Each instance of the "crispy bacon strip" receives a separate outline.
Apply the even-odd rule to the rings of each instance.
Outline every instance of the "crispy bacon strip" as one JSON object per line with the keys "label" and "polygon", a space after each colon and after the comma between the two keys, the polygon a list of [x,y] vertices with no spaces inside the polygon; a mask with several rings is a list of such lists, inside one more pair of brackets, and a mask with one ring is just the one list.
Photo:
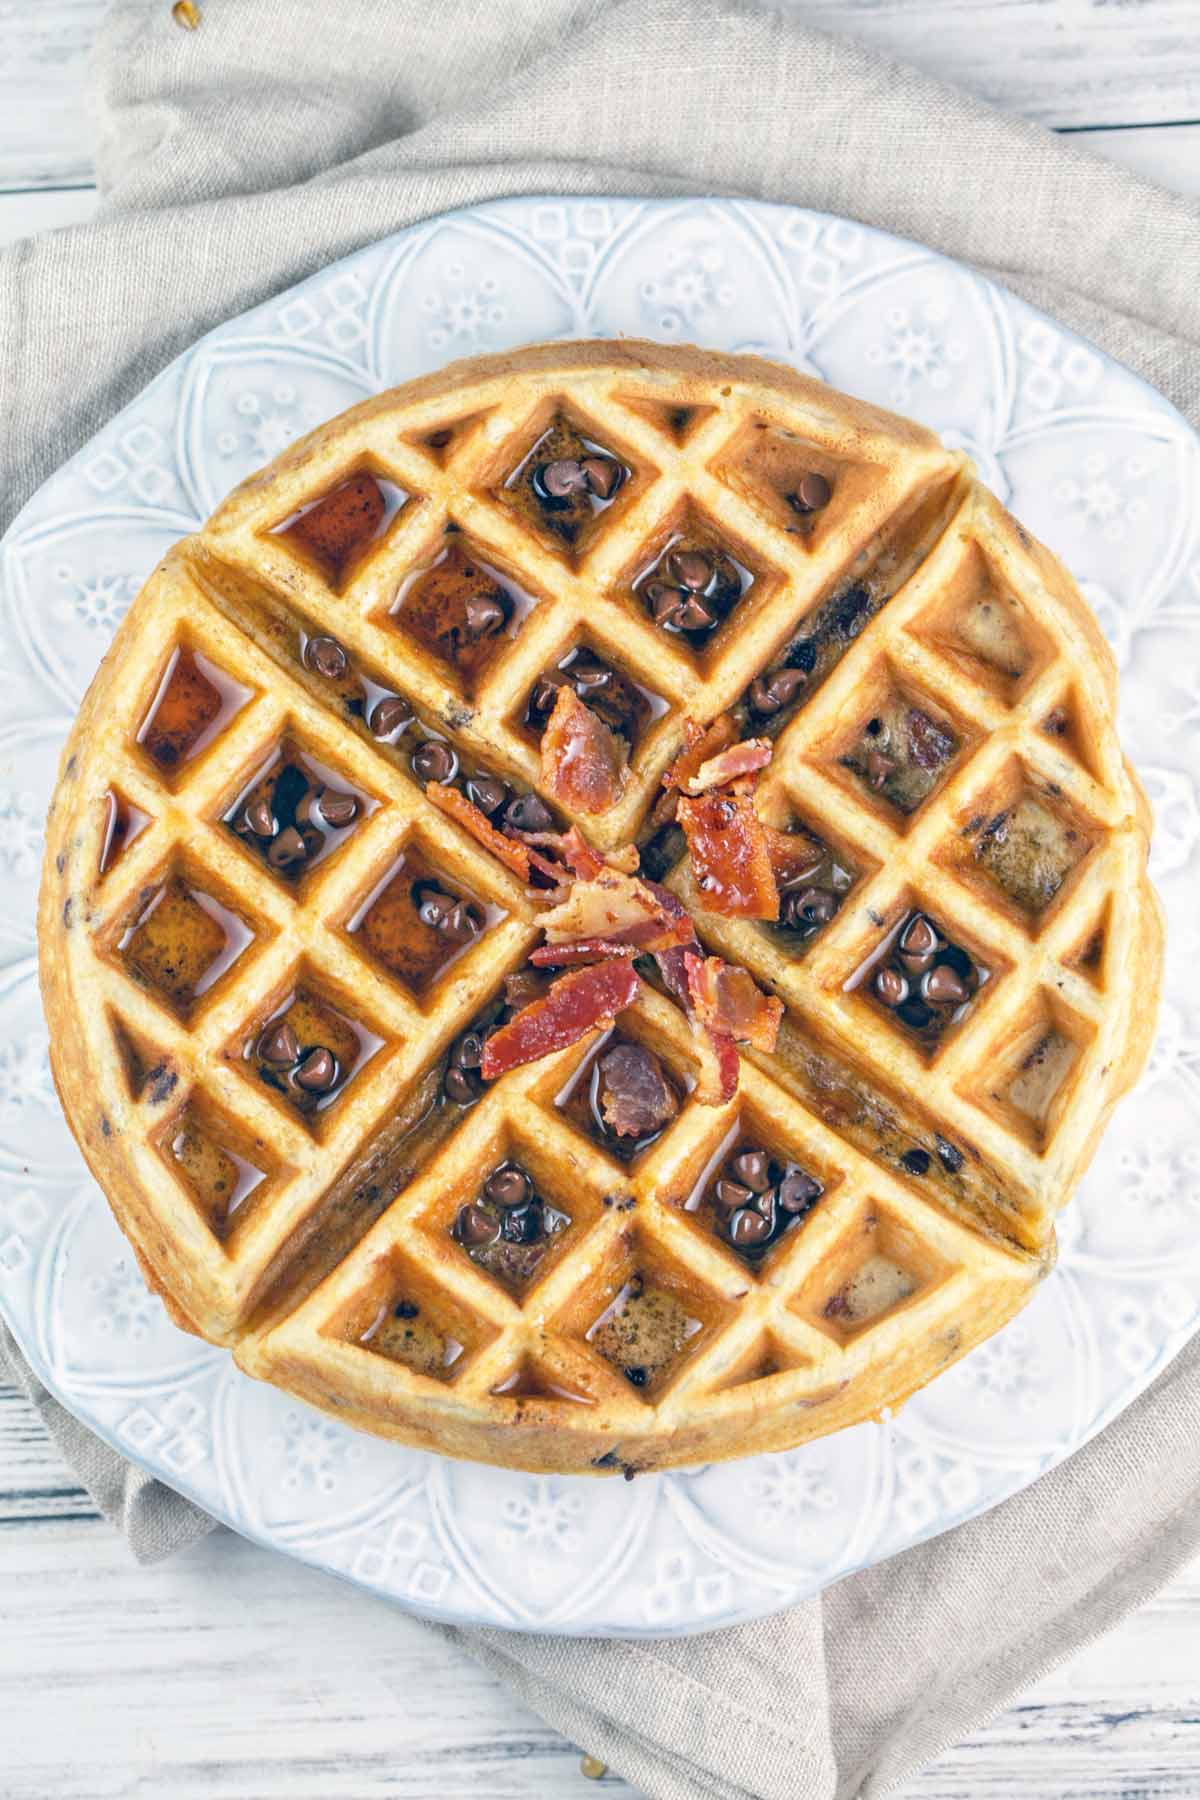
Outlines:
{"label": "crispy bacon strip", "polygon": [[729,964],[716,957],[703,958],[689,951],[686,958],[690,996],[696,1018],[708,1029],[768,1053],[774,1052],[784,1004],[777,998],[764,993],[746,970]]}
{"label": "crispy bacon strip", "polygon": [[675,759],[663,776],[663,787],[668,790],[685,788],[706,760],[711,760],[737,741],[738,727],[732,714],[726,713],[717,716],[707,728],[703,728],[690,718],[684,720],[685,747]]}
{"label": "crispy bacon strip", "polygon": [[430,783],[425,790],[426,796],[438,809],[461,825],[471,836],[525,883],[530,879],[530,851],[520,840],[506,835],[493,826],[485,814],[458,789],[448,784]]}
{"label": "crispy bacon strip", "polygon": [[624,958],[585,966],[556,980],[542,998],[531,1002],[485,1040],[481,1073],[489,1082],[509,1070],[568,1047],[599,1025],[608,1024],[635,1000],[641,983],[629,960]]}
{"label": "crispy bacon strip", "polygon": [[641,953],[636,945],[619,943],[605,937],[587,937],[567,942],[542,945],[530,952],[529,963],[538,968],[555,968],[603,961],[618,957],[632,958]]}
{"label": "crispy bacon strip", "polygon": [[773,745],[769,740],[751,738],[735,744],[704,760],[683,785],[685,793],[695,796],[726,785],[733,781],[758,772],[770,763],[773,753]]}
{"label": "crispy bacon strip", "polygon": [[735,790],[692,797],[680,796],[678,818],[687,839],[693,876],[706,909],[723,916],[773,920],[779,916],[779,896],[765,832],[748,791]]}
{"label": "crispy bacon strip", "polygon": [[546,790],[571,810],[594,815],[607,811],[621,797],[627,777],[627,751],[624,743],[598,716],[580,701],[573,688],[566,684],[559,688],[554,708],[541,739],[542,778]]}

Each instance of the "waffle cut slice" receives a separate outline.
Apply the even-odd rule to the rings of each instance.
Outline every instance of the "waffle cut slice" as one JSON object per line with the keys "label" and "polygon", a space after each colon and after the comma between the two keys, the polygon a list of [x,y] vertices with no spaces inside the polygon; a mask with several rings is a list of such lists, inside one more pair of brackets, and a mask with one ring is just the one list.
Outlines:
{"label": "waffle cut slice", "polygon": [[1159,909],[1146,877],[1148,807],[1115,739],[1113,662],[1073,582],[930,433],[761,359],[624,341],[544,345],[456,364],[335,417],[234,491],[199,533],[172,548],[129,611],[68,741],[51,815],[40,911],[41,970],[55,1076],[69,1122],[147,1276],[179,1324],[232,1351],[243,1368],[361,1428],[448,1454],[533,1470],[628,1473],[787,1447],[893,1408],[1011,1317],[1053,1263],[1055,1221],[1148,1051],[1161,962]]}

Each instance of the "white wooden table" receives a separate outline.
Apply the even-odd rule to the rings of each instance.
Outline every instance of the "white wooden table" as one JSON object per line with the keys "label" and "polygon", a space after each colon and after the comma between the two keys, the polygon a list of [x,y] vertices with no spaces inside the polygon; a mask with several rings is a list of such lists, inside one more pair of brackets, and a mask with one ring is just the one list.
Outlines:
{"label": "white wooden table", "polygon": [[[396,1610],[222,1533],[154,1570],[138,1570],[54,1453],[27,1405],[0,1388],[0,1800],[96,1800],[143,1793],[169,1800],[361,1800],[378,1795],[462,1800],[630,1794],[612,1777],[597,1791],[579,1775],[579,1751],[517,1705],[499,1684]],[[1200,0],[789,0],[811,21],[850,33],[1048,125],[1176,189],[1200,196]],[[1200,1796],[1200,1567],[928,1770],[907,1792],[921,1800],[1144,1800]],[[88,219],[94,208],[82,62],[106,0],[0,0],[0,242]]]}

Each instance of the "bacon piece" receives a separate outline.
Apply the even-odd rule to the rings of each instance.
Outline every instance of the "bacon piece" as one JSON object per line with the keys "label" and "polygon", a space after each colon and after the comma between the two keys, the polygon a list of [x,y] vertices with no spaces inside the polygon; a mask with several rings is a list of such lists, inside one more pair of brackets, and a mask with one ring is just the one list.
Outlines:
{"label": "bacon piece", "polygon": [[636,998],[641,983],[628,958],[584,966],[556,980],[543,997],[530,1003],[485,1040],[481,1072],[484,1080],[493,1080],[510,1069],[534,1061],[571,1045],[599,1025],[608,1024]]}
{"label": "bacon piece", "polygon": [[518,839],[509,837],[494,827],[484,813],[459,790],[449,784],[431,783],[425,789],[426,797],[440,810],[461,825],[470,835],[522,881],[529,881],[531,864],[529,849]]}
{"label": "bacon piece", "polygon": [[819,870],[824,859],[825,850],[803,831],[786,832],[763,824],[762,829],[766,839],[771,864],[779,889],[801,885],[811,879]]}
{"label": "bacon piece", "polygon": [[723,916],[773,920],[779,917],[779,897],[766,836],[748,791],[733,791],[680,798],[678,819],[688,841],[693,876],[707,909]]}
{"label": "bacon piece", "polygon": [[594,878],[575,880],[562,902],[544,915],[541,922],[550,945],[584,939],[604,939],[616,944],[651,951],[685,941],[693,934],[689,918],[673,896],[667,896],[668,905],[650,883],[616,869],[603,867]]}
{"label": "bacon piece", "polygon": [[557,968],[575,964],[592,963],[618,957],[634,957],[641,953],[636,945],[619,943],[603,937],[591,937],[565,942],[539,946],[530,953],[529,962],[537,968]]}
{"label": "bacon piece", "polygon": [[663,786],[667,790],[684,788],[704,762],[715,757],[737,741],[738,726],[732,714],[725,713],[717,716],[707,728],[703,728],[690,718],[684,720],[685,747],[670,765],[663,777]]}
{"label": "bacon piece", "polygon": [[716,957],[703,958],[689,951],[687,958],[689,991],[696,1019],[708,1029],[768,1053],[774,1052],[784,1004],[777,998],[763,993],[746,970],[729,964]]}
{"label": "bacon piece", "polygon": [[596,714],[581,702],[572,687],[565,685],[559,688],[553,711],[541,739],[542,778],[546,790],[570,809],[593,815],[603,813],[615,804],[623,792],[627,776],[627,750],[624,742]]}
{"label": "bacon piece", "polygon": [[750,738],[731,746],[706,759],[683,785],[685,793],[695,796],[726,785],[739,778],[754,774],[767,766],[773,756],[773,745],[769,740]]}

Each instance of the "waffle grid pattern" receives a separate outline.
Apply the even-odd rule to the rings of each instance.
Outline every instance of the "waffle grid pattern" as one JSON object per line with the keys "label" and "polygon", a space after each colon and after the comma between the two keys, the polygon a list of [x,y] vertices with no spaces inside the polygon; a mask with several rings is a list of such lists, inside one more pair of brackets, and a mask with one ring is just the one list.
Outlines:
{"label": "waffle grid pattern", "polygon": [[[89,975],[102,1012],[178,1077],[165,1104],[150,1091],[113,1102],[139,1187],[170,1222],[164,1233],[134,1207],[126,1224],[181,1313],[251,1369],[378,1430],[524,1466],[585,1466],[618,1442],[627,1468],[751,1450],[851,1421],[904,1394],[1001,1323],[1027,1296],[1043,1266],[1054,1215],[1097,1134],[1094,1070],[1118,1062],[1129,1024],[1111,998],[1114,973],[1133,957],[1144,852],[1109,714],[1078,676],[1088,639],[1064,576],[930,436],[789,376],[688,376],[612,360],[547,362],[470,385],[468,401],[440,382],[381,397],[327,427],[242,488],[156,572],[125,627],[125,662],[139,677],[109,691],[79,859],[98,858],[101,795],[113,789],[152,819],[97,887],[87,921]],[[667,702],[637,748],[626,796],[604,819],[578,821],[600,849],[635,837],[689,716],[704,722],[734,703],[827,596],[895,556],[908,521],[940,483],[949,499],[939,541],[783,731],[760,795],[768,818],[799,821],[846,850],[860,875],[836,919],[797,957],[766,927],[707,915],[684,870],[675,877],[708,946],[749,968],[872,1082],[916,1096],[947,1137],[961,1136],[1007,1172],[1012,1214],[972,1229],[797,1103],[767,1058],[744,1059],[740,1094],[722,1110],[692,1102],[630,1169],[576,1131],[553,1101],[589,1049],[582,1045],[496,1082],[324,1284],[292,1311],[253,1321],[267,1272],[411,1089],[537,942],[536,911],[515,881],[424,798],[395,751],[338,715],[317,677],[286,651],[298,632],[333,632],[358,666],[495,773],[538,786],[538,751],[521,724],[530,687],[565,651],[584,643]],[[390,609],[405,574],[427,561],[449,523],[539,602],[471,691],[409,636]],[[411,842],[448,878],[504,914],[419,1001],[360,952],[343,925]],[[345,842],[290,891],[221,822],[232,800],[286,734],[370,803]],[[245,919],[255,937],[184,1024],[130,980],[114,947],[131,911],[172,868]],[[917,905],[991,969],[993,978],[932,1059],[847,983],[891,919]],[[1037,921],[962,876],[952,850],[963,822],[1016,780],[1052,795],[1083,829],[1088,853]],[[680,1206],[738,1121],[825,1182],[824,1198],[754,1271]],[[379,1041],[312,1128],[244,1071],[241,1047],[301,979]],[[635,472],[574,557],[529,530],[496,491],[555,413],[563,411]],[[699,515],[755,578],[711,649],[698,655],[656,630],[629,589],[686,510]],[[864,695],[892,683],[952,717],[962,747],[934,794],[906,820],[869,795],[837,760],[870,710]],[[509,1155],[573,1222],[523,1302],[476,1267],[448,1234],[455,1209]],[[204,654],[247,693],[245,703],[172,788],[160,781],[134,740],[169,655],[182,643]],[[703,1326],[662,1385],[644,1397],[585,1344],[586,1329],[635,1268],[678,1295]],[[340,593],[275,533],[280,522],[363,467],[403,489],[406,504]],[[189,1102],[225,1119],[268,1178],[222,1244],[178,1185],[162,1146]],[[1015,697],[945,649],[963,561],[981,552],[997,583],[1020,599],[1035,655]],[[745,490],[750,434],[764,427],[794,436],[855,478],[809,535],[792,534]],[[467,1349],[445,1383],[415,1373],[356,1342],[370,1297],[410,1279]],[[1043,1134],[1025,1133],[995,1101],[997,1070],[1014,1069],[1048,1023],[1073,1042],[1077,1059]],[[824,1311],[839,1282],[878,1247],[910,1275],[915,1293],[860,1332],[841,1331]],[[683,1073],[695,1064],[686,1020],[649,990],[621,1023]],[[1065,707],[1086,762],[1039,726]],[[1078,967],[1079,947],[1104,922],[1101,979]],[[537,1370],[539,1400],[495,1393],[525,1366]],[[519,1450],[487,1438],[497,1423],[525,1425]],[[698,421],[682,439],[670,425],[682,397]],[[444,456],[422,442],[449,429]]]}

